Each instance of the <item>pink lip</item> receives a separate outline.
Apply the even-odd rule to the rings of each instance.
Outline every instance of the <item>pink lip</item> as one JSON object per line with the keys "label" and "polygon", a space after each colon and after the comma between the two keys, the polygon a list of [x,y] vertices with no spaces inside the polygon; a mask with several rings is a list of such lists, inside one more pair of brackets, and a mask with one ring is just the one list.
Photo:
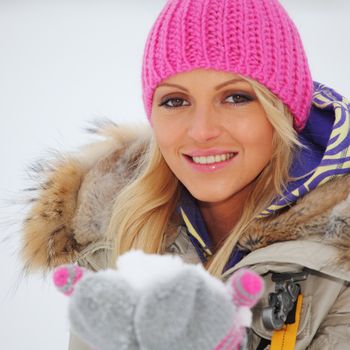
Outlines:
{"label": "pink lip", "polygon": [[208,149],[204,150],[195,150],[186,152],[185,154],[192,157],[196,157],[205,156],[218,155],[230,153],[238,153],[231,150],[215,149]]}
{"label": "pink lip", "polygon": [[[209,173],[207,172],[214,172],[224,168],[233,162],[238,154],[238,152],[235,156],[225,161],[209,164],[200,164],[193,162],[193,161],[190,156],[184,155],[184,157],[186,161],[194,171]],[[215,155],[215,153],[211,153],[208,154],[211,155]],[[203,156],[205,155],[201,154],[197,156]],[[217,154],[224,154],[222,153],[216,153]],[[229,153],[231,152],[227,152],[225,153]]]}

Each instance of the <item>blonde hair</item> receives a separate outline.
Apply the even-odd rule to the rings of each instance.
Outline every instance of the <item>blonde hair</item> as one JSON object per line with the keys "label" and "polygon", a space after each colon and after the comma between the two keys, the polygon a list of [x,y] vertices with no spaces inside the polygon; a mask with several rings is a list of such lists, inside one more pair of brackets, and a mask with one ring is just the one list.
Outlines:
{"label": "blonde hair", "polygon": [[[174,211],[179,198],[179,189],[181,185],[166,163],[154,139],[152,139],[147,153],[140,164],[137,177],[119,194],[114,207],[108,230],[108,237],[116,243],[116,248],[112,258],[113,262],[120,255],[131,249],[140,249],[148,253],[163,253],[167,226]],[[277,97],[261,84],[248,78],[242,77],[250,83],[268,118],[274,129],[273,144],[273,152],[271,160],[256,180],[254,187],[244,206],[243,212],[240,219],[224,241],[222,245],[215,254],[205,266],[212,275],[220,278],[224,268],[236,244],[250,223],[268,206],[275,195],[281,194],[285,185],[289,180],[288,173],[291,163],[294,149],[301,145],[298,140],[297,135],[293,127],[293,118],[288,109]]]}

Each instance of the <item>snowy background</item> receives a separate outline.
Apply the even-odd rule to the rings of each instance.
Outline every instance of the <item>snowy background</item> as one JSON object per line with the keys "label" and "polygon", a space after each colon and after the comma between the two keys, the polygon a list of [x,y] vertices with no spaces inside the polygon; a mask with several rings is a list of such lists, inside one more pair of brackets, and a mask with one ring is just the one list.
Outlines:
{"label": "snowy background", "polygon": [[[25,168],[35,160],[45,155],[48,149],[72,150],[91,139],[81,130],[92,120],[107,117],[118,122],[143,122],[144,114],[141,97],[140,75],[143,47],[149,30],[165,0],[60,0],[0,0],[0,157],[1,161],[0,184],[0,238],[11,236],[4,242],[0,243],[0,267],[2,275],[0,286],[0,348],[6,350],[45,350],[60,350],[68,348],[68,329],[66,307],[67,300],[53,289],[50,279],[44,281],[39,274],[23,280],[20,275],[20,262],[17,256],[20,222],[25,212],[13,206],[8,201],[18,197],[20,192],[27,184]],[[309,59],[314,79],[334,87],[340,92],[350,97],[350,24],[350,0],[281,0],[299,27]]]}

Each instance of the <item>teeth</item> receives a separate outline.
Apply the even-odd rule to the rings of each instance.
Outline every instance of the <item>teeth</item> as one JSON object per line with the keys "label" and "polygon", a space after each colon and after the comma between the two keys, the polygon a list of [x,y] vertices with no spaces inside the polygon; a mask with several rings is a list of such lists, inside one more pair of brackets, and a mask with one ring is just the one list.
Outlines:
{"label": "teeth", "polygon": [[227,153],[227,154],[208,156],[207,157],[203,156],[199,157],[192,157],[192,159],[195,163],[202,164],[210,164],[222,162],[232,158],[236,154],[232,153]]}
{"label": "teeth", "polygon": [[[215,158],[215,162],[220,162],[222,160],[222,156],[218,155],[216,155]],[[225,155],[224,157],[226,158]]]}

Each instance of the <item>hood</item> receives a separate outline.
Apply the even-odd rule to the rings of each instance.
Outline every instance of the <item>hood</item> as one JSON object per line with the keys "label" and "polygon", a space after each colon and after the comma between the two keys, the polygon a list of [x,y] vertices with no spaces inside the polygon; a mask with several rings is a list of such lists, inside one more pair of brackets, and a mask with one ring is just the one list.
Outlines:
{"label": "hood", "polygon": [[93,247],[111,247],[110,242],[106,242],[105,234],[110,219],[115,198],[135,172],[140,159],[147,148],[150,138],[149,126],[137,126],[121,127],[107,120],[91,126],[87,131],[98,140],[74,152],[64,154],[57,152],[52,159],[46,159],[38,162],[29,169],[30,177],[34,182],[26,191],[29,204],[29,210],[23,223],[22,236],[21,257],[24,263],[24,272],[30,272],[36,270],[48,270],[62,264],[73,263]]}
{"label": "hood", "polygon": [[[315,235],[315,239],[328,239],[333,243],[337,243],[346,255],[350,246],[350,199],[348,195],[350,191],[350,176],[340,176],[350,173],[350,105],[348,100],[333,90],[318,82],[314,82],[314,91],[311,111],[306,126],[299,135],[299,140],[304,147],[300,148],[295,154],[290,171],[291,178],[296,179],[288,184],[282,196],[277,197],[267,209],[260,214],[259,220],[254,222],[240,241],[240,249],[235,249],[226,268],[234,266],[243,256],[249,252],[276,242],[299,239]],[[191,241],[194,245],[201,260],[206,261],[207,257],[212,255],[211,250],[212,243],[199,209],[194,198],[185,189],[181,197],[181,201],[178,209],[181,214]],[[328,182],[327,186],[317,189]]]}
{"label": "hood", "polygon": [[[148,146],[150,138],[150,127],[120,127],[110,122],[105,122],[89,130],[101,139],[74,153],[58,154],[51,160],[38,163],[32,170],[33,178],[37,179],[30,189],[30,206],[27,216],[23,222],[22,247],[21,251],[26,271],[37,269],[48,270],[58,265],[73,262],[87,252],[91,247],[106,241],[105,232],[110,219],[115,198],[130,178],[134,175],[140,160]],[[299,138],[307,148],[303,149],[296,155],[291,171],[293,176],[300,176],[299,180],[289,184],[286,192],[282,198],[277,198],[274,202],[249,228],[239,242],[240,251],[233,253],[233,261],[240,260],[242,251],[247,252],[278,242],[300,239],[317,240],[338,248],[340,262],[350,265],[350,175],[348,175],[350,166],[349,136],[350,124],[350,106],[347,100],[332,90],[321,84],[316,83],[312,109],[308,123]],[[210,242],[201,217],[190,199],[187,204],[180,203],[180,207],[186,215],[183,219],[192,242],[198,253],[210,253]],[[169,245],[174,237],[165,237]]]}
{"label": "hood", "polygon": [[296,153],[293,162],[290,173],[291,177],[298,179],[289,183],[283,195],[275,200],[270,207],[265,210],[260,217],[268,216],[285,207],[293,204],[307,193],[337,176],[350,173],[350,104],[348,100],[333,90],[320,83],[315,82],[312,107],[306,126],[299,135],[299,140],[304,147]]}

